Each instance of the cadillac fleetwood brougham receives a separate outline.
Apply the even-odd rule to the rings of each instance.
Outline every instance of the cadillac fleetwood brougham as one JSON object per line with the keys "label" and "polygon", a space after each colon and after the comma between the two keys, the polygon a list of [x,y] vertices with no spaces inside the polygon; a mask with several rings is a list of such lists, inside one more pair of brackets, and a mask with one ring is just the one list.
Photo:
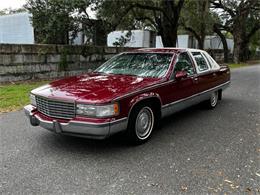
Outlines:
{"label": "cadillac fleetwood brougham", "polygon": [[127,138],[135,143],[142,143],[149,139],[158,122],[161,118],[181,110],[195,104],[202,102],[210,108],[214,108],[222,97],[223,90],[230,85],[230,71],[228,67],[218,65],[212,57],[205,51],[193,49],[167,48],[157,49],[139,49],[122,53],[113,57],[91,73],[88,73],[55,81],[31,91],[30,96],[31,104],[24,107],[24,111],[29,118],[32,126],[40,126],[54,132],[68,135],[99,139],[103,139],[118,132],[124,131]]}

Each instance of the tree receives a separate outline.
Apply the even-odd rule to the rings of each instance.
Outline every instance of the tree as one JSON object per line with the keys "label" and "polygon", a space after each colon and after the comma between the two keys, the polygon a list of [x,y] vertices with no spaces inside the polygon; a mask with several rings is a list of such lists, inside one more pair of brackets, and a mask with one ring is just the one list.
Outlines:
{"label": "tree", "polygon": [[[259,49],[260,45],[260,30],[259,30],[253,35],[255,36],[252,36],[250,43],[250,51],[253,57],[255,57],[257,54],[257,49]],[[259,54],[258,55],[259,57]]]}
{"label": "tree", "polygon": [[203,0],[197,1],[191,0],[185,2],[184,7],[181,14],[180,24],[184,29],[185,30],[189,32],[196,38],[198,42],[198,46],[200,49],[204,49],[204,43],[206,35],[211,34],[212,34],[212,27],[215,20],[214,15],[210,13],[209,6],[209,0]]}
{"label": "tree", "polygon": [[249,56],[249,44],[250,40],[260,27],[260,2],[256,0],[243,0],[239,1],[231,0],[211,0],[212,9],[213,7],[218,13],[220,9],[221,11],[220,15],[222,18],[222,24],[218,24],[225,30],[232,33],[234,40],[234,61],[237,63],[247,60]]}
{"label": "tree", "polygon": [[75,37],[78,28],[78,24],[74,20],[72,16],[73,11],[74,11],[72,6],[71,1],[65,0],[67,1],[61,0],[28,0],[25,7],[32,15],[32,24],[34,28],[35,32],[35,38],[37,43],[63,44],[66,44]]}
{"label": "tree", "polygon": [[103,0],[97,8],[97,16],[109,24],[111,30],[114,30],[120,26],[125,28],[130,27],[132,28],[137,25],[144,25],[144,27],[155,29],[162,38],[163,43],[165,47],[172,47],[176,46],[177,36],[177,29],[178,31],[180,13],[184,3],[184,0],[149,0],[126,0],[122,1],[118,0],[112,1],[107,0]]}
{"label": "tree", "polygon": [[16,9],[7,8],[7,9],[0,10],[0,15],[6,15],[20,13],[28,11],[24,8],[20,8]]}
{"label": "tree", "polygon": [[213,30],[220,38],[223,46],[224,56],[224,62],[228,63],[227,62],[229,61],[229,52],[227,43],[225,35],[222,32],[222,30],[218,23],[214,23],[213,26]]}

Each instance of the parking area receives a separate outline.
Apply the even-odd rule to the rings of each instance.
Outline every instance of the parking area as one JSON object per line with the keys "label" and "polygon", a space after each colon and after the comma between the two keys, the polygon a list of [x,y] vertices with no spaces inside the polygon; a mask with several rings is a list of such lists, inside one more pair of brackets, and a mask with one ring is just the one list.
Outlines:
{"label": "parking area", "polygon": [[223,99],[215,110],[208,110],[195,106],[164,119],[159,129],[154,132],[151,140],[143,145],[134,147],[126,144],[118,135],[103,141],[98,141],[57,135],[38,127],[31,127],[22,111],[0,114],[1,141],[1,175],[0,194],[7,194],[136,194],[152,194],[195,193],[199,194],[206,193],[233,193],[242,192],[255,194],[260,193],[260,85],[260,66],[256,65],[232,70],[231,86],[223,94]]}

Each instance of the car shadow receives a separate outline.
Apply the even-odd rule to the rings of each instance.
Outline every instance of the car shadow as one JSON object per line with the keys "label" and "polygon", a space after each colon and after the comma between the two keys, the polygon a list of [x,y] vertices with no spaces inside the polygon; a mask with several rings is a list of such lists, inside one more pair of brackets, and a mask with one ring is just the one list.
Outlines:
{"label": "car shadow", "polygon": [[[165,141],[164,137],[169,135],[173,135],[174,139],[178,139],[178,136],[182,136],[182,138],[188,135],[194,131],[191,127],[186,129],[180,128],[180,125],[184,123],[188,124],[190,121],[195,119],[199,117],[205,117],[205,112],[210,113],[214,115],[211,110],[206,109],[200,104],[193,106],[162,119],[158,128],[154,131],[151,139],[147,142],[141,145],[135,146],[128,143],[124,137],[123,133],[116,134],[104,140],[95,140],[77,137],[67,136],[58,134],[54,134],[49,132],[45,132],[40,135],[41,137],[37,139],[46,149],[53,149],[59,151],[61,150],[65,152],[69,151],[75,153],[104,153],[109,151],[109,153],[114,153],[119,152],[123,150],[133,150],[133,147],[137,149],[142,147],[146,148],[151,146],[156,147],[156,144],[160,143]],[[225,99],[213,110],[216,112],[222,112],[229,103],[234,100],[230,99]]]}

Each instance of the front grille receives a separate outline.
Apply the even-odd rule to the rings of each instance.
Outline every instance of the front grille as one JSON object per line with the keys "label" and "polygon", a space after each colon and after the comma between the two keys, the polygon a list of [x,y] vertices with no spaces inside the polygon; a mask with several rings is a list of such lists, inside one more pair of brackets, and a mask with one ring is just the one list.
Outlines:
{"label": "front grille", "polygon": [[64,102],[46,98],[40,97],[41,96],[36,96],[36,102],[37,110],[42,113],[46,115],[51,117],[58,118],[70,119],[75,117],[75,104],[70,102]]}

